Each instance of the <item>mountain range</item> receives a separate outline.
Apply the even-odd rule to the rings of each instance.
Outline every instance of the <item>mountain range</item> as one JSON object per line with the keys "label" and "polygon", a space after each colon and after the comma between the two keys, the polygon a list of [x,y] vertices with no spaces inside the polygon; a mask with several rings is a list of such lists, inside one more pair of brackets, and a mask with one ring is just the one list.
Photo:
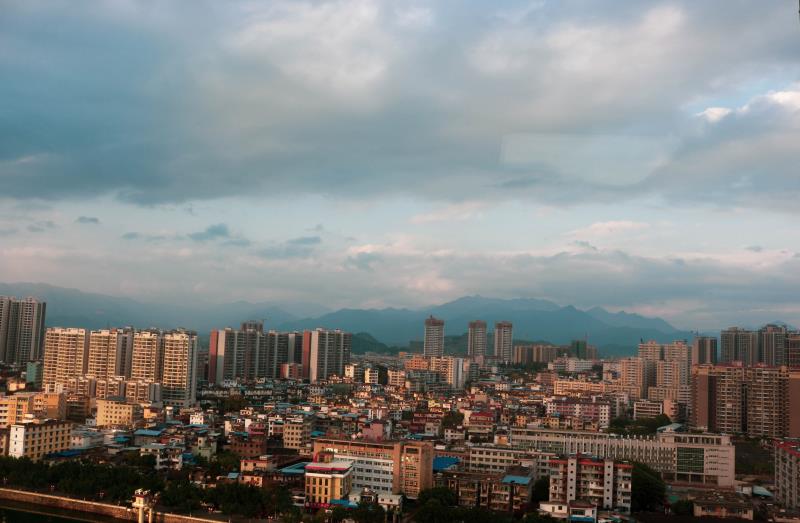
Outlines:
{"label": "mountain range", "polygon": [[463,297],[444,304],[418,309],[393,308],[377,309],[345,309],[319,314],[325,308],[313,304],[255,303],[240,301],[224,304],[182,303],[178,304],[144,303],[132,299],[91,293],[39,283],[0,284],[0,295],[34,296],[47,301],[47,326],[72,326],[92,329],[125,325],[166,328],[185,327],[206,335],[211,329],[233,326],[250,319],[264,319],[266,327],[281,330],[299,330],[320,327],[341,329],[370,336],[370,343],[407,348],[411,342],[421,340],[423,336],[423,320],[431,314],[446,321],[445,333],[449,336],[460,336],[466,332],[468,322],[475,319],[485,320],[491,332],[495,321],[506,320],[513,322],[515,340],[545,340],[562,345],[585,337],[605,355],[634,353],[640,339],[653,339],[663,342],[692,337],[692,333],[677,329],[661,318],[651,318],[624,312],[613,313],[599,307],[583,310],[539,299],[501,299],[476,296]]}

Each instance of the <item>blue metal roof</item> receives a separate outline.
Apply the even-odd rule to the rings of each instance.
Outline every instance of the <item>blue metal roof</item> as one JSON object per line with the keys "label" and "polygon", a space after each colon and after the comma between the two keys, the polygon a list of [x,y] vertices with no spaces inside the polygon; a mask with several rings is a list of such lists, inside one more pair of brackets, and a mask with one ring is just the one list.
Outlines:
{"label": "blue metal roof", "polygon": [[511,475],[507,475],[500,481],[503,483],[514,483],[518,484],[527,485],[531,482],[531,478],[526,476]]}
{"label": "blue metal roof", "polygon": [[752,488],[753,495],[764,497],[773,497],[773,494],[769,492],[766,488],[762,487],[763,486],[754,485]]}
{"label": "blue metal roof", "polygon": [[433,462],[433,472],[439,472],[445,470],[459,463],[460,459],[456,457],[434,457]]}
{"label": "blue metal roof", "polygon": [[341,506],[347,508],[356,508],[358,505],[346,499],[335,499],[330,501],[330,505]]}
{"label": "blue metal roof", "polygon": [[290,466],[280,469],[280,472],[287,474],[294,474],[299,475],[305,473],[305,467],[310,462],[301,462]]}
{"label": "blue metal roof", "polygon": [[138,430],[134,432],[135,437],[136,436],[145,436],[156,437],[160,436],[163,432],[163,430],[138,429]]}

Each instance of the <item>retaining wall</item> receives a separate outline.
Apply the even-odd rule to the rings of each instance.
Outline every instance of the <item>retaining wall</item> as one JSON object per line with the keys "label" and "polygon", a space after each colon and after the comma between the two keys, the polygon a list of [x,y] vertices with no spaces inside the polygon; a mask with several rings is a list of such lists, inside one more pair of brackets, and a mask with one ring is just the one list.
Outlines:
{"label": "retaining wall", "polygon": [[[126,521],[137,521],[137,512],[127,507],[74,499],[65,497],[5,488],[0,488],[0,499],[40,506],[99,515]],[[207,519],[167,513],[157,513],[155,519],[156,523],[219,523],[219,520]]]}

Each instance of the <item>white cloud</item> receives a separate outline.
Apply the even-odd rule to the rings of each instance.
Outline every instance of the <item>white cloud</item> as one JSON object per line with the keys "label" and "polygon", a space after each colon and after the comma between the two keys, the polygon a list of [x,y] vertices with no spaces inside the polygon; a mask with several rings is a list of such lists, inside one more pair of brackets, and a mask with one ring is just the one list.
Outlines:
{"label": "white cloud", "polygon": [[255,61],[274,65],[284,73],[317,88],[325,87],[343,91],[367,89],[381,78],[389,65],[389,55],[394,44],[379,26],[380,7],[376,2],[369,0],[342,0],[337,2],[318,4],[303,2],[280,2],[267,4],[263,10],[251,12],[243,27],[227,39],[230,49]]}
{"label": "white cloud", "polygon": [[423,213],[412,216],[411,223],[416,224],[422,224],[440,222],[467,221],[480,216],[481,211],[487,207],[486,202],[462,202],[464,203],[451,204],[430,212]]}
{"label": "white cloud", "polygon": [[618,221],[613,221],[597,222],[583,228],[571,231],[568,235],[575,237],[591,239],[592,238],[622,235],[633,232],[641,231],[649,228],[651,224],[643,222],[638,222],[626,220],[620,220]]}
{"label": "white cloud", "polygon": [[696,115],[699,116],[711,123],[716,123],[721,120],[728,115],[731,114],[732,110],[728,108],[722,107],[709,107]]}

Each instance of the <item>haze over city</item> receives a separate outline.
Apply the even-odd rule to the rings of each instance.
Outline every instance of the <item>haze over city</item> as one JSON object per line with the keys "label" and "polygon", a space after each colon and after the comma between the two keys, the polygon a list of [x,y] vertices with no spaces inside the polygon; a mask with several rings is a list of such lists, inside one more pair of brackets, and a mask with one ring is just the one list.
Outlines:
{"label": "haze over city", "polygon": [[332,2],[133,3],[1,2],[0,31],[0,282],[41,282],[148,302],[189,303],[263,302],[320,304],[325,308],[422,307],[476,294],[501,298],[538,298],[584,308],[596,306],[662,317],[683,330],[780,321],[800,324],[797,208],[800,117],[800,25],[791,2],[491,2],[374,2],[365,0]]}

